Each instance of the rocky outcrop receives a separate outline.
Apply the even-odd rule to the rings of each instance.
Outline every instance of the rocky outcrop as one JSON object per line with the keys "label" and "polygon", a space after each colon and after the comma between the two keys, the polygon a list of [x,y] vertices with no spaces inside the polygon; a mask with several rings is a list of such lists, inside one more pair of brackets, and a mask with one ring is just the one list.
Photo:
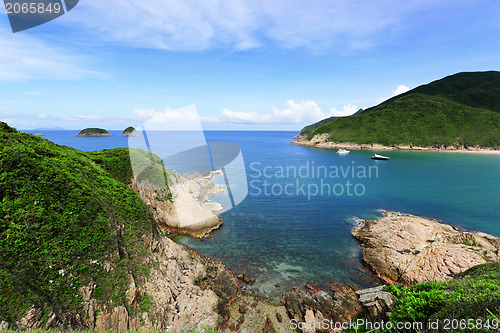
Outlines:
{"label": "rocky outcrop", "polygon": [[41,309],[34,306],[12,327],[6,322],[0,320],[0,330],[12,328],[25,330],[32,329],[49,329],[66,330],[73,329],[122,332],[131,331],[165,331],[181,332],[194,330],[199,331],[214,327],[223,331],[235,331],[246,333],[268,331],[269,327],[274,327],[281,332],[291,332],[285,309],[282,305],[272,305],[246,293],[240,286],[240,280],[220,262],[202,257],[196,252],[174,242],[166,237],[155,238],[152,234],[142,239],[148,253],[143,262],[148,271],[147,278],[138,281],[131,275],[127,276],[126,304],[113,304],[113,300],[103,305],[98,299],[98,286],[92,283],[79,289],[79,293],[84,301],[81,312],[70,312],[46,313]]}
{"label": "rocky outcrop", "polygon": [[169,177],[170,183],[168,188],[161,188],[145,182],[138,183],[132,179],[131,187],[141,198],[150,209],[153,214],[155,219],[160,227],[177,233],[186,234],[196,238],[201,238],[222,225],[222,217],[214,213],[223,209],[221,205],[209,200],[210,194],[223,193],[226,186],[212,183],[211,181],[214,176],[218,174],[217,171],[202,175],[196,174],[187,178],[174,174]]}
{"label": "rocky outcrop", "polygon": [[487,262],[499,260],[500,239],[484,233],[461,231],[454,227],[443,223],[439,221],[401,213],[383,211],[384,217],[377,220],[368,220],[360,221],[352,231],[352,235],[362,243],[364,263],[370,267],[373,272],[387,283],[392,284],[397,282],[410,285],[427,281],[446,281],[450,279],[456,274],[464,271],[473,266]]}
{"label": "rocky outcrop", "polygon": [[373,321],[387,321],[389,318],[390,311],[395,306],[396,296],[388,292],[383,291],[384,286],[379,286],[377,287],[371,288],[355,291],[359,298],[359,302],[361,303],[366,319]]}
{"label": "rocky outcrop", "polygon": [[[302,323],[302,330],[305,332],[314,332],[329,331],[335,327],[335,323],[343,323],[348,321],[355,317],[362,308],[357,296],[356,291],[361,290],[357,287],[352,285],[330,284],[327,291],[315,285],[306,284],[305,291],[295,288],[285,293],[281,301],[285,307],[290,318],[296,323]],[[325,327],[324,322],[330,323]]]}

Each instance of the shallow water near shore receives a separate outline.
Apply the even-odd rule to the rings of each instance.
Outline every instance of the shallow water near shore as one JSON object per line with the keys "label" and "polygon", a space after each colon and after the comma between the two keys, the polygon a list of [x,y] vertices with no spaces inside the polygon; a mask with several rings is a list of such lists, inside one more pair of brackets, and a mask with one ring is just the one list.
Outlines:
{"label": "shallow water near shore", "polygon": [[[210,131],[204,133],[209,142],[233,142],[240,146],[246,169],[249,187],[248,197],[240,204],[222,214],[224,222],[223,227],[212,233],[210,239],[198,240],[183,236],[173,237],[176,241],[196,250],[201,254],[221,261],[238,273],[245,273],[257,280],[249,289],[263,296],[278,299],[283,292],[294,286],[303,286],[306,282],[325,283],[337,281],[366,287],[377,283],[360,263],[361,247],[349,233],[355,223],[355,218],[372,219],[382,216],[378,209],[398,211],[437,219],[466,229],[483,231],[500,237],[500,156],[492,155],[439,152],[386,151],[381,154],[392,157],[389,161],[375,161],[370,159],[371,151],[353,151],[346,155],[338,155],[335,150],[310,148],[289,144],[296,132]],[[100,138],[74,138],[71,131],[45,131],[45,138],[61,144],[88,151],[127,146],[127,138],[120,137],[118,131],[109,131],[115,136]]]}

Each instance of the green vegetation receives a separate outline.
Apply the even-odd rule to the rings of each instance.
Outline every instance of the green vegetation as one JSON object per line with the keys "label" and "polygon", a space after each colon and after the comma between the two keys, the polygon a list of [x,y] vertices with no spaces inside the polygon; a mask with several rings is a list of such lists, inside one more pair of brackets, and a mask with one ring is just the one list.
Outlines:
{"label": "green vegetation", "polygon": [[[340,118],[336,116],[331,116],[333,117],[326,118],[315,123],[304,127],[300,132],[301,135],[307,135],[313,131],[315,129],[335,119]],[[356,115],[364,111],[362,110],[364,109],[359,109],[354,115]]]}
{"label": "green vegetation", "polygon": [[131,126],[128,127],[124,130],[122,134],[124,134],[131,133],[135,131],[135,128]]}
{"label": "green vegetation", "polygon": [[477,145],[488,147],[498,147],[500,143],[500,72],[485,72],[481,73],[460,73],[426,85],[418,87],[404,94],[395,97],[375,107],[359,112],[352,116],[333,119],[307,133],[309,139],[318,134],[328,133],[330,141],[364,144],[376,143],[388,146],[393,145],[433,146],[450,146],[457,144],[467,147]]}
{"label": "green vegetation", "polygon": [[[427,282],[410,287],[402,286],[395,286],[387,287],[386,290],[397,296],[395,307],[391,312],[389,319],[393,324],[400,323],[421,322],[424,328],[429,326],[429,323],[439,322],[439,330],[419,330],[424,332],[500,332],[500,262],[475,266],[448,282]],[[395,330],[384,330],[383,332],[398,332]],[[415,329],[408,332],[417,332]],[[450,325],[447,331],[446,325]]]}
{"label": "green vegetation", "polygon": [[333,117],[326,118],[315,123],[310,125],[305,126],[300,132],[301,135],[306,135],[310,133],[315,129],[333,120],[339,118],[335,116],[331,116]]}
{"label": "green vegetation", "polygon": [[106,135],[111,135],[109,132],[104,129],[98,128],[86,128],[79,132],[78,136],[84,136],[101,135],[99,136]]}
{"label": "green vegetation", "polygon": [[[44,321],[51,310],[55,313],[80,312],[83,318],[82,301],[78,289],[92,282],[96,285],[95,296],[101,304],[112,301],[115,306],[123,304],[131,311],[125,293],[128,287],[127,277],[130,273],[139,285],[147,273],[143,259],[146,251],[141,238],[145,235],[158,236],[160,232],[149,210],[138,196],[127,186],[134,170],[144,179],[152,179],[160,185],[164,184],[164,169],[158,156],[138,150],[132,150],[134,165],[130,161],[130,155],[127,149],[117,149],[86,153],[65,146],[57,145],[47,140],[18,131],[0,122],[0,305],[0,319],[13,323],[33,305],[44,310]],[[143,306],[147,306],[149,300],[143,300]]]}

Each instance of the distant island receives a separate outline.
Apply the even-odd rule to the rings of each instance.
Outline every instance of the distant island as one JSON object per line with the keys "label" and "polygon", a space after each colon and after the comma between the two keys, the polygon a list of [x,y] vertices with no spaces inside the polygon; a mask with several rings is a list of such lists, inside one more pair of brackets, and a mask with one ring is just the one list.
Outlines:
{"label": "distant island", "polygon": [[74,136],[81,137],[103,137],[112,136],[109,132],[103,129],[99,128],[88,128],[84,129],[77,135]]}
{"label": "distant island", "polygon": [[135,128],[131,126],[125,129],[121,135],[122,136],[141,136],[141,134],[137,132]]}
{"label": "distant island", "polygon": [[296,138],[302,139],[294,144],[335,148],[347,145],[351,148],[369,148],[373,146],[391,149],[396,148],[406,149],[427,148],[451,150],[460,149],[498,149],[500,142],[500,72],[496,71],[476,72],[458,73],[416,88],[388,100],[374,107],[359,111],[352,116],[329,119],[305,127]]}

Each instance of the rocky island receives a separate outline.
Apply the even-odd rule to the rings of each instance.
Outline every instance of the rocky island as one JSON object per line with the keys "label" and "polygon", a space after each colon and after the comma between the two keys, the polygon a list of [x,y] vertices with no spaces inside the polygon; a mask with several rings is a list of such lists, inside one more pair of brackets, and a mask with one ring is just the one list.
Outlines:
{"label": "rocky island", "polygon": [[137,132],[135,128],[131,126],[129,127],[128,127],[122,132],[121,136],[141,136],[141,134]]}
{"label": "rocky island", "polygon": [[78,134],[74,136],[78,137],[105,137],[112,136],[109,132],[104,129],[98,128],[87,128],[85,129],[84,129]]}

